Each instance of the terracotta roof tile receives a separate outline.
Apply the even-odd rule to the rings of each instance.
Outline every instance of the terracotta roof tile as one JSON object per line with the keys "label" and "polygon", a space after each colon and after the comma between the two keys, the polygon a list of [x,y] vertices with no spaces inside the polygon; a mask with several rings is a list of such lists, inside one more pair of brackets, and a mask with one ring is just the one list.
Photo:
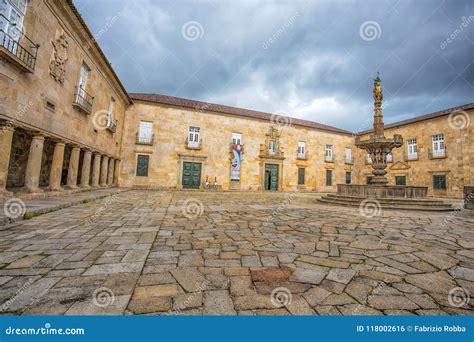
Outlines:
{"label": "terracotta roof tile", "polygon": [[[198,101],[176,97],[157,94],[130,93],[131,100],[143,101],[168,105],[183,107],[197,110],[217,112],[264,120],[270,121],[272,118],[272,114],[270,113],[263,112],[240,108]],[[334,127],[310,121],[295,118],[285,117],[291,124],[310,128],[345,134],[352,134],[351,132]]]}

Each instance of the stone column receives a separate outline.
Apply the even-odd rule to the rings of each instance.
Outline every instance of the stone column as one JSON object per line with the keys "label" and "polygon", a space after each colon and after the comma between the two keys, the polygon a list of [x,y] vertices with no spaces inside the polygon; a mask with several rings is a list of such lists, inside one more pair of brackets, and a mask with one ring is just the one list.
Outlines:
{"label": "stone column", "polygon": [[115,161],[114,170],[114,177],[113,184],[117,186],[118,186],[119,174],[120,160],[116,159]]}
{"label": "stone column", "polygon": [[67,186],[69,189],[73,189],[77,188],[77,179],[79,162],[80,154],[80,148],[78,147],[73,147],[72,151],[71,151],[67,180]]}
{"label": "stone column", "polygon": [[65,143],[57,142],[54,148],[53,157],[50,174],[49,186],[49,190],[53,191],[57,191],[62,190],[61,185],[61,180],[63,165],[64,157]]}
{"label": "stone column", "polygon": [[106,187],[107,179],[108,163],[109,157],[107,156],[103,156],[102,161],[100,179],[100,186],[102,187]]}
{"label": "stone column", "polygon": [[108,175],[107,184],[108,186],[112,186],[113,185],[114,169],[114,164],[115,166],[114,159],[112,158],[109,159],[108,168]]}
{"label": "stone column", "polygon": [[90,175],[91,160],[92,152],[90,151],[85,151],[84,153],[82,166],[81,177],[81,187],[84,188],[88,188],[91,186],[89,185]]}
{"label": "stone column", "polygon": [[0,127],[0,147],[1,145],[0,152],[0,195],[10,195],[11,193],[6,190],[9,166],[10,157],[12,145],[13,136],[14,132],[14,128],[7,126],[3,126],[5,127]]}
{"label": "stone column", "polygon": [[25,182],[23,190],[27,192],[40,192],[39,185],[39,181],[44,141],[44,136],[40,135],[35,135],[33,138],[30,146],[27,164],[25,175]]}
{"label": "stone column", "polygon": [[100,174],[101,156],[99,153],[94,153],[94,158],[93,167],[92,178],[91,183],[92,187],[98,187],[99,185]]}

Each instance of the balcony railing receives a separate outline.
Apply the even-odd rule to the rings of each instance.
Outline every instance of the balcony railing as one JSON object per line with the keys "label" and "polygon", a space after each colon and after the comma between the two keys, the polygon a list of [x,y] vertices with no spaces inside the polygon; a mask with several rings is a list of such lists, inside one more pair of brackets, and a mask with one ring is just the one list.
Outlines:
{"label": "balcony railing", "polygon": [[138,132],[136,135],[136,144],[143,145],[153,145],[154,141],[154,134],[148,135],[140,135]]}
{"label": "balcony railing", "polygon": [[334,162],[334,155],[329,156],[325,155],[325,162]]}
{"label": "balcony railing", "polygon": [[94,97],[88,93],[83,89],[81,87],[77,86],[76,88],[76,92],[74,96],[74,98],[73,105],[78,108],[82,110],[88,114],[91,114],[93,105]]}
{"label": "balcony railing", "polygon": [[202,141],[200,138],[198,142],[190,141],[189,142],[189,138],[187,138],[186,141],[186,148],[191,149],[195,149],[197,150],[202,148]]}
{"label": "balcony railing", "polygon": [[0,14],[0,22],[7,22],[11,32],[6,32],[3,27],[0,30],[0,54],[8,60],[13,63],[24,71],[33,73],[35,68],[37,53],[39,45],[34,43],[20,30],[15,27],[16,24],[11,22],[4,15]]}
{"label": "balcony railing", "polygon": [[447,157],[446,150],[446,145],[444,149],[432,150],[430,147],[428,150],[428,158],[431,159],[440,159],[445,158]]}
{"label": "balcony railing", "polygon": [[301,159],[303,160],[307,159],[307,153],[297,153],[297,159]]}
{"label": "balcony railing", "polygon": [[417,152],[415,153],[405,153],[404,157],[405,161],[414,161],[420,159],[418,158],[418,154]]}
{"label": "balcony railing", "polygon": [[106,128],[110,131],[114,133],[116,132],[117,126],[117,120],[111,116],[110,116],[107,121],[107,124]]}
{"label": "balcony railing", "polygon": [[352,155],[350,158],[346,156],[345,159],[345,164],[354,164],[354,158]]}

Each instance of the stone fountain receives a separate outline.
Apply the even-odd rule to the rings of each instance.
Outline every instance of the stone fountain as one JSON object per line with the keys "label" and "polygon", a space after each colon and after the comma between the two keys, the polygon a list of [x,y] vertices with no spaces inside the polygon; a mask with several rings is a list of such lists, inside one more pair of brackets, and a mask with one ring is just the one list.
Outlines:
{"label": "stone fountain", "polygon": [[375,203],[377,207],[390,209],[415,210],[446,211],[453,210],[452,206],[441,201],[433,199],[427,199],[428,188],[424,186],[408,186],[388,185],[388,181],[386,177],[387,157],[394,149],[403,146],[403,139],[401,135],[395,134],[392,139],[385,137],[382,109],[382,103],[383,97],[381,83],[378,73],[374,81],[373,91],[374,108],[373,131],[369,138],[363,141],[359,135],[355,137],[355,145],[359,148],[365,150],[371,156],[372,164],[371,163],[373,178],[371,184],[337,184],[337,194],[329,194],[318,199],[321,203],[349,206],[363,206],[367,201]]}
{"label": "stone fountain", "polygon": [[384,127],[382,109],[383,92],[382,92],[381,81],[377,72],[377,76],[374,82],[373,92],[374,104],[374,110],[373,133],[368,140],[361,140],[360,136],[356,136],[355,143],[358,148],[366,150],[371,157],[373,170],[372,171],[373,176],[372,184],[377,185],[386,185],[388,181],[385,176],[387,172],[386,170],[387,164],[387,156],[391,153],[392,149],[401,147],[403,144],[403,139],[401,135],[396,134],[391,138],[386,138],[384,135]]}

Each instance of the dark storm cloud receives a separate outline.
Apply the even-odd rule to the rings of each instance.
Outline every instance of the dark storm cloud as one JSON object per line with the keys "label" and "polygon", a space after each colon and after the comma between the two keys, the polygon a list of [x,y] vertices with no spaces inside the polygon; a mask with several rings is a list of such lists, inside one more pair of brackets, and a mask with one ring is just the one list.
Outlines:
{"label": "dark storm cloud", "polygon": [[472,1],[321,1],[175,1],[77,0],[76,4],[129,92],[152,92],[266,111],[282,113],[324,123],[351,130],[357,129],[372,113],[372,80],[376,72],[380,70],[384,91],[384,116],[387,123],[473,101],[474,77],[474,13]]}

